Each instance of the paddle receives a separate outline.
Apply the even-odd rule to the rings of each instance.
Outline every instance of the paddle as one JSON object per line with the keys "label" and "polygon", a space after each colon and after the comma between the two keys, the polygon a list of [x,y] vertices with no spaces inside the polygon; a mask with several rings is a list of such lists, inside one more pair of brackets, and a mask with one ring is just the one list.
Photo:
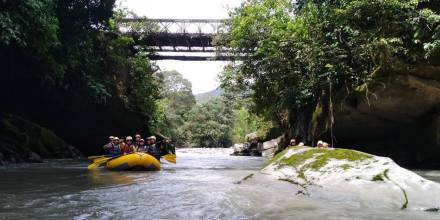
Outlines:
{"label": "paddle", "polygon": [[113,157],[107,157],[97,158],[93,160],[93,164],[92,162],[88,167],[89,170],[91,170],[95,169],[101,165],[107,162],[112,159],[119,157],[120,155]]}
{"label": "paddle", "polygon": [[89,156],[88,159],[91,160],[93,161],[90,163],[93,163],[101,161],[103,159],[113,157],[110,155],[102,155],[98,156]]}
{"label": "paddle", "polygon": [[174,154],[167,154],[163,156],[164,159],[169,162],[172,163],[176,164],[176,155]]}
{"label": "paddle", "polygon": [[106,155],[100,155],[98,156],[89,156],[88,158],[89,160],[93,160],[99,158],[106,157],[110,157]]}

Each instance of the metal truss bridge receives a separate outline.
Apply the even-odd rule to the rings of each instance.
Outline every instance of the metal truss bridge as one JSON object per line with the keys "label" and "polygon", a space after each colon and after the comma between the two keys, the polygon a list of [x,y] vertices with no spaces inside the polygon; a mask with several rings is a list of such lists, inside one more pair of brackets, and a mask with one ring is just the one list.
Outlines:
{"label": "metal truss bridge", "polygon": [[164,60],[168,59],[179,60],[197,61],[214,60],[229,60],[232,58],[225,55],[228,48],[216,46],[214,42],[217,36],[228,32],[225,24],[228,20],[220,19],[157,19],[135,18],[125,18],[118,22],[121,30],[127,34],[131,35],[139,47],[143,47],[155,53],[149,57],[153,60]]}

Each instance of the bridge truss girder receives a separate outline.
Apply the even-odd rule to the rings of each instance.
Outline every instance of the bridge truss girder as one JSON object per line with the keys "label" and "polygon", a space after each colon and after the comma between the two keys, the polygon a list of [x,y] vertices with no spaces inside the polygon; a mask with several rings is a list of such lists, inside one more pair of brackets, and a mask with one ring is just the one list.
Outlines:
{"label": "bridge truss girder", "polygon": [[158,51],[162,51],[162,48],[168,47],[172,47],[176,52],[178,47],[182,47],[189,48],[184,52],[192,52],[191,48],[195,47],[202,48],[213,48],[214,46],[212,42],[214,37],[213,35],[209,34],[180,34],[160,33],[156,33],[142,34],[132,33],[133,38],[136,44],[146,46],[158,48],[157,52]]}
{"label": "bridge truss girder", "polygon": [[[136,45],[149,48],[147,49],[154,52],[203,52],[216,53],[216,57],[210,56],[193,56],[177,55],[167,56],[160,54],[151,55],[151,59],[157,60],[162,59],[193,60],[197,61],[202,60],[228,60],[232,57],[221,55],[226,53],[228,48],[216,48],[213,42],[215,37],[226,32],[225,25],[226,20],[200,19],[124,19],[120,21],[126,33],[132,36]],[[212,27],[207,32],[206,26]],[[130,24],[137,24],[131,27]],[[191,31],[189,27],[193,28]]]}

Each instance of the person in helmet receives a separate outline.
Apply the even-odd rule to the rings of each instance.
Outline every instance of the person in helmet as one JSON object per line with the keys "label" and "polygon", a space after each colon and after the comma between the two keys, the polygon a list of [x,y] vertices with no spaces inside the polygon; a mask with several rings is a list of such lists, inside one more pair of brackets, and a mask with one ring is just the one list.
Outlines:
{"label": "person in helmet", "polygon": [[148,151],[146,151],[157,159],[160,160],[160,155],[161,157],[160,150],[159,146],[160,147],[156,142],[156,138],[155,136],[151,136],[147,139],[149,139],[149,143],[150,143],[148,147]]}
{"label": "person in helmet", "polygon": [[111,135],[108,139],[108,143],[103,146],[103,148],[106,154],[110,154],[111,148],[112,148],[113,142],[114,137],[112,136]]}
{"label": "person in helmet", "polygon": [[300,146],[304,146],[304,143],[302,142],[297,143],[296,139],[291,139],[289,145],[289,147]]}
{"label": "person in helmet", "polygon": [[170,140],[166,139],[165,138],[162,142],[161,147],[161,155],[171,154],[175,154],[175,147],[171,144]]}
{"label": "person in helmet", "polygon": [[136,147],[137,148],[138,148],[140,144],[141,136],[140,134],[136,133],[135,135],[135,139],[134,144]]}
{"label": "person in helmet", "polygon": [[116,156],[121,154],[121,148],[120,144],[119,139],[118,137],[113,137],[112,142],[112,143],[107,149],[107,154],[111,156]]}
{"label": "person in helmet", "polygon": [[145,140],[144,139],[140,139],[139,142],[139,144],[137,148],[137,152],[148,152],[148,147],[145,143]]}
{"label": "person in helmet", "polygon": [[297,143],[295,139],[291,139],[289,145],[290,146],[297,146]]}
{"label": "person in helmet", "polygon": [[328,143],[321,140],[319,140],[316,147],[319,148],[329,148],[329,144]]}
{"label": "person in helmet", "polygon": [[130,154],[135,152],[136,151],[135,147],[133,143],[133,138],[131,136],[127,136],[125,140],[125,144],[122,149],[122,153],[125,155],[126,154]]}

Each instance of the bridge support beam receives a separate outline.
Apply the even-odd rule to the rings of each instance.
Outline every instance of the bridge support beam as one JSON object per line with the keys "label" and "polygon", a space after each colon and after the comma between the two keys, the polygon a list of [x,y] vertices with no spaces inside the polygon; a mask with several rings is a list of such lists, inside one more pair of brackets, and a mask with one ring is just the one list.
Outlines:
{"label": "bridge support beam", "polygon": [[190,53],[195,52],[208,54],[209,55],[167,55],[155,53],[149,57],[153,60],[171,60],[194,61],[218,61],[232,60],[233,58],[225,55],[213,56],[208,56],[214,52],[227,54],[227,48],[217,49],[213,43],[213,39],[218,35],[226,32],[226,28],[225,24],[228,20],[216,19],[164,19],[128,18],[117,21],[121,24],[121,29],[125,30],[125,34],[130,35],[134,40],[136,45],[143,47],[149,51],[154,52],[177,52]]}
{"label": "bridge support beam", "polygon": [[189,61],[228,61],[236,59],[236,58],[228,56],[207,56],[181,55],[151,55],[148,57],[152,60],[170,60]]}

